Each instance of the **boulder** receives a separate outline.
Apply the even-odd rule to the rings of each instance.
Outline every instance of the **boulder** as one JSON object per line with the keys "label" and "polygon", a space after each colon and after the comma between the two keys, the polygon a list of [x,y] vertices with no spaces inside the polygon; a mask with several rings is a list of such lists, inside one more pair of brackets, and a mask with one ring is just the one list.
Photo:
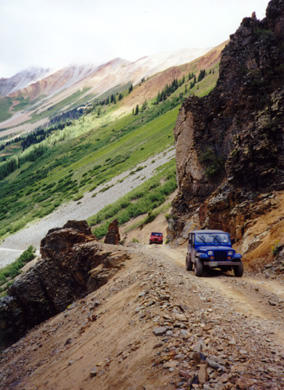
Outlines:
{"label": "boulder", "polygon": [[99,243],[91,233],[85,221],[70,221],[64,227],[50,230],[42,241],[40,250],[42,258],[38,260],[34,266],[17,278],[8,290],[8,295],[0,300],[0,347],[6,347],[24,335],[27,330],[56,314],[66,309],[67,306],[75,300],[83,297],[90,292],[95,290],[107,282],[121,267],[121,263],[130,258],[124,250],[119,250],[115,247]]}
{"label": "boulder", "polygon": [[107,234],[106,234],[104,242],[109,244],[118,245],[120,242],[120,237],[118,225],[118,220],[114,220],[114,221],[110,223]]}

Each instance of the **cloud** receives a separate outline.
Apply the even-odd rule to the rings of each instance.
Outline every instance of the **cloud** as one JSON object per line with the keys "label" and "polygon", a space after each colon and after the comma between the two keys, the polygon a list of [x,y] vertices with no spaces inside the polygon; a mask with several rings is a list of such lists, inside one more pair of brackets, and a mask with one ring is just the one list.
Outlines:
{"label": "cloud", "polygon": [[190,48],[214,46],[227,39],[236,29],[244,16],[250,16],[252,11],[256,11],[258,17],[262,18],[267,4],[267,0],[202,0],[198,2],[191,0],[130,0],[110,0],[106,1],[96,0],[15,0],[0,2],[0,44],[1,60],[0,69],[1,75],[7,75],[31,65],[54,67],[63,66],[73,62],[92,62],[98,64],[117,56],[132,60],[144,55],[148,55],[167,50],[177,50],[184,47]]}

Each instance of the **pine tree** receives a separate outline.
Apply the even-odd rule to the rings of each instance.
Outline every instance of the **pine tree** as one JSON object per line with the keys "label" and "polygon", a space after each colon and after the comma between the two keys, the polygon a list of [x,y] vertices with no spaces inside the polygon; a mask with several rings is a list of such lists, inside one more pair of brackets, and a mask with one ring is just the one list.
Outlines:
{"label": "pine tree", "polygon": [[141,110],[142,112],[146,110],[147,108],[147,101],[145,100],[141,108]]}
{"label": "pine tree", "polygon": [[194,73],[189,73],[188,76],[188,80],[190,80],[194,77]]}
{"label": "pine tree", "polygon": [[198,82],[200,82],[205,76],[206,75],[206,71],[203,69],[201,70],[200,71],[200,72],[198,76]]}

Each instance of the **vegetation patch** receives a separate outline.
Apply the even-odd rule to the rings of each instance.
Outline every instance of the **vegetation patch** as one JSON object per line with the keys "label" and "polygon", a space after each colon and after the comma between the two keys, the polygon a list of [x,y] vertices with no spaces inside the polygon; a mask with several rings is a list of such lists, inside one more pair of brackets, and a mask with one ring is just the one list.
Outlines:
{"label": "vegetation patch", "polygon": [[54,105],[49,107],[47,110],[40,113],[34,113],[30,121],[32,123],[36,122],[41,119],[49,117],[50,118],[56,114],[57,114],[63,109],[69,107],[70,108],[74,107],[74,103],[79,100],[80,97],[85,94],[91,88],[84,88],[84,89],[77,91],[71,95],[66,98],[62,100],[58,103]]}
{"label": "vegetation patch", "polygon": [[142,222],[144,224],[151,222],[158,214],[161,210],[157,208],[162,205],[170,194],[175,191],[177,186],[176,181],[176,167],[175,160],[172,160],[163,166],[157,174],[111,205],[107,206],[94,216],[90,217],[87,222],[92,226],[94,234],[99,238],[102,238],[107,232],[109,223],[115,218],[118,219],[119,224],[121,225],[140,215],[148,214]]}
{"label": "vegetation patch", "polygon": [[[10,108],[12,105],[12,99],[8,97],[0,97],[0,122],[4,121],[10,118],[12,115],[10,112]],[[0,131],[1,133],[1,128]]]}
{"label": "vegetation patch", "polygon": [[221,158],[217,156],[213,149],[209,148],[207,150],[202,153],[201,152],[200,160],[205,167],[205,171],[206,175],[210,178],[213,178],[219,174],[224,170],[224,160]]}
{"label": "vegetation patch", "polygon": [[6,291],[8,288],[12,283],[14,278],[19,274],[20,274],[21,270],[24,266],[27,263],[35,258],[35,250],[32,246],[28,246],[30,247],[22,253],[18,259],[17,259],[12,263],[0,269],[0,296],[6,295]]}

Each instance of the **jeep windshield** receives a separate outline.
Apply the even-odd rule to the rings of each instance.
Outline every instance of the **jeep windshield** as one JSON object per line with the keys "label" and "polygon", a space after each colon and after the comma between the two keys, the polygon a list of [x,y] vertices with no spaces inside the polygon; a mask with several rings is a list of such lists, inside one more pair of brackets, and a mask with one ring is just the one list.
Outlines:
{"label": "jeep windshield", "polygon": [[196,233],[195,236],[195,242],[196,244],[213,245],[231,245],[229,235],[222,233]]}

